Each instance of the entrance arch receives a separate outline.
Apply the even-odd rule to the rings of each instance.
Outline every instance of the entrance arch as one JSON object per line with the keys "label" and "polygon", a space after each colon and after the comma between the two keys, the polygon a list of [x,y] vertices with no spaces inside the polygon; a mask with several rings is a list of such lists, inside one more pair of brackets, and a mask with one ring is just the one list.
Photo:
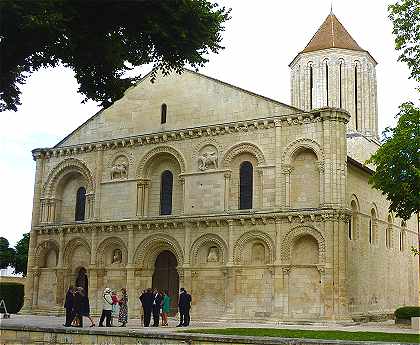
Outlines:
{"label": "entrance arch", "polygon": [[84,267],[80,267],[80,268],[76,270],[76,276],[75,283],[75,287],[82,287],[87,297],[88,293],[88,280],[87,271]]}
{"label": "entrance arch", "polygon": [[175,256],[171,251],[165,250],[160,253],[155,260],[155,264],[154,271],[152,279],[152,287],[162,291],[168,291],[168,293],[171,298],[171,309],[170,314],[175,314],[177,311],[178,298],[179,284],[179,277],[177,269],[176,270],[178,264]]}

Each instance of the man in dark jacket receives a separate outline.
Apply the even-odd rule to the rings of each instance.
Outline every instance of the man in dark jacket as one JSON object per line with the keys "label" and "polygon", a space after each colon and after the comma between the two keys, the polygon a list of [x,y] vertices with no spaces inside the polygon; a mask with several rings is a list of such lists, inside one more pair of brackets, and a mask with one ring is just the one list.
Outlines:
{"label": "man in dark jacket", "polygon": [[70,286],[67,291],[65,299],[64,307],[66,310],[66,315],[65,324],[62,326],[69,327],[70,327],[74,317],[73,306],[74,308],[74,290],[73,286]]}
{"label": "man in dark jacket", "polygon": [[153,316],[154,324],[153,322],[153,327],[157,327],[159,326],[159,322],[160,312],[162,301],[162,297],[159,293],[157,289],[154,289],[153,294],[153,302],[152,306]]}
{"label": "man in dark jacket", "polygon": [[142,304],[144,315],[144,320],[143,318],[144,323],[144,327],[149,327],[150,323],[151,316],[153,304],[154,297],[153,296],[152,290],[150,288],[145,291],[143,291],[143,292],[139,298]]}
{"label": "man in dark jacket", "polygon": [[190,311],[192,298],[191,297],[184,288],[181,288],[180,291],[179,301],[178,304],[180,316],[180,323],[176,326],[179,327],[185,327],[189,325],[190,321]]}

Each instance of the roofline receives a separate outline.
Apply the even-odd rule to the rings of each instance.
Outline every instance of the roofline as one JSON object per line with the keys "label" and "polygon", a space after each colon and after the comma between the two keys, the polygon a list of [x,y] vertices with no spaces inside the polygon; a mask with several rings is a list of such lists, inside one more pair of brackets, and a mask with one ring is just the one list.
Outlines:
{"label": "roofline", "polygon": [[358,50],[346,48],[330,47],[329,48],[325,48],[317,50],[309,51],[306,52],[302,51],[297,54],[289,64],[288,66],[291,67],[297,58],[301,55],[305,54],[309,54],[315,52],[332,49],[345,50],[355,52],[353,51],[359,52],[363,52],[368,54],[375,64],[375,66],[379,64],[378,63],[370,53],[366,50]]}
{"label": "roofline", "polygon": [[[253,96],[258,97],[263,99],[291,109],[297,112],[305,112],[305,110],[294,107],[281,102],[270,98],[239,87],[220,80],[206,75],[189,69],[184,67],[183,70],[206,78],[213,81],[217,82],[221,84],[235,89]],[[76,128],[56,144],[51,148],[55,148],[60,145],[78,130],[90,121],[99,116],[102,112],[110,107],[115,104],[115,102],[108,107],[104,107],[97,112]],[[149,72],[137,82],[133,85],[128,88],[124,91],[124,94],[131,88],[136,86],[145,80],[153,71],[153,69]]]}
{"label": "roofline", "polygon": [[268,101],[276,103],[276,104],[284,106],[296,111],[301,112],[305,112],[305,110],[286,104],[274,99],[253,92],[231,84],[220,80],[195,71],[191,70],[187,68],[183,68],[184,70],[197,75],[204,77],[208,79],[219,83],[225,86],[227,86],[248,94],[254,96],[261,98]]}
{"label": "roofline", "polygon": [[[65,137],[52,147],[52,148],[56,148],[57,147],[60,145],[78,130],[86,124],[98,116],[105,110],[112,106],[115,102],[113,103],[107,107],[104,107],[100,109],[100,110],[90,117],[80,125],[67,135]],[[141,82],[151,74],[153,70],[149,72],[137,82],[133,85],[127,88],[124,92],[124,94],[132,87],[137,85],[137,84]]]}
{"label": "roofline", "polygon": [[354,159],[349,156],[347,156],[347,162],[352,165],[362,170],[370,175],[372,175],[376,172],[367,166]]}

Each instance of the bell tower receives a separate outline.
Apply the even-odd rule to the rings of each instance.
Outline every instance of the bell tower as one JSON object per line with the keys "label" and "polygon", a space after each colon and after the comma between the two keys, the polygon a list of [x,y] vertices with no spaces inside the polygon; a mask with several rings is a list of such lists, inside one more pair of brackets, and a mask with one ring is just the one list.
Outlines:
{"label": "bell tower", "polygon": [[296,56],[290,64],[291,72],[291,99],[292,105],[307,111],[324,107],[341,108],[347,110],[351,116],[347,129],[350,133],[357,132],[373,139],[378,139],[377,90],[376,73],[375,68],[377,63],[368,51],[361,48],[331,11],[305,48]]}

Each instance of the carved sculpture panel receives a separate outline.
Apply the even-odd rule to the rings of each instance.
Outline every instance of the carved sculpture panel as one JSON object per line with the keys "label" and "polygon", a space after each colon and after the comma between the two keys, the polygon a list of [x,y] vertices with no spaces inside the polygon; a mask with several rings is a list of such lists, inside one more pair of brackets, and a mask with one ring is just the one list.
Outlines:
{"label": "carved sculpture panel", "polygon": [[117,157],[114,161],[110,170],[110,176],[111,180],[122,179],[127,179],[128,177],[128,172],[129,164],[128,159],[124,156],[122,155]]}
{"label": "carved sculpture panel", "polygon": [[198,155],[197,161],[199,170],[204,171],[209,169],[213,169],[218,168],[218,152],[216,147],[212,145],[209,144],[201,148]]}

